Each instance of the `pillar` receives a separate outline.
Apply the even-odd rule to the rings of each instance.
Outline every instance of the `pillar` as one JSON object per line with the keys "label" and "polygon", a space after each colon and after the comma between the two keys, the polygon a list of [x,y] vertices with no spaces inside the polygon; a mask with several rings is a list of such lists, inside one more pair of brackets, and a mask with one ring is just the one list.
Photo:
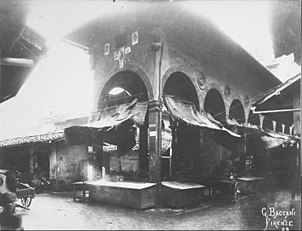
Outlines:
{"label": "pillar", "polygon": [[34,151],[34,147],[32,145],[29,150],[29,171],[32,175],[34,173],[35,165]]}
{"label": "pillar", "polygon": [[161,143],[162,145],[161,136],[161,131],[162,123],[161,125],[162,117],[162,112],[161,110],[162,106],[162,102],[157,100],[156,100],[149,102],[149,112],[148,110],[149,116],[149,181],[151,182],[160,184],[161,182]]}
{"label": "pillar", "polygon": [[57,161],[56,157],[57,158],[56,148],[56,144],[54,141],[51,145],[51,151],[49,161],[49,166],[50,164],[49,172],[50,170],[49,175],[50,179],[56,179],[56,173],[57,165],[56,167]]}
{"label": "pillar", "polygon": [[2,79],[1,72],[1,49],[0,52],[0,102],[2,101],[2,97],[1,84],[1,79],[2,81],[1,77]]}
{"label": "pillar", "polygon": [[143,178],[147,177],[148,169],[149,169],[148,162],[148,124],[146,123],[139,128],[139,158],[140,176]]}
{"label": "pillar", "polygon": [[[102,131],[98,131],[97,129],[93,129],[92,132],[92,143],[93,151],[95,154],[95,158],[94,171],[93,180],[99,179],[100,177],[102,178],[106,177],[105,176],[109,171],[109,169],[105,169],[105,166],[103,166],[103,135]],[[103,169],[104,167],[104,171]]]}

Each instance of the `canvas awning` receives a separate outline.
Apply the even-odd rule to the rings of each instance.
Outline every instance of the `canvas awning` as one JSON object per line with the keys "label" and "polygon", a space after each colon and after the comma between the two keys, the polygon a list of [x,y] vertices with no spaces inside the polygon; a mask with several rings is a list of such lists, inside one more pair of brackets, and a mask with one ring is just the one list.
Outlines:
{"label": "canvas awning", "polygon": [[259,127],[255,125],[249,124],[241,124],[237,122],[237,121],[233,119],[229,119],[227,122],[230,126],[238,128],[239,132],[241,133],[245,133],[245,134],[249,140],[249,138],[254,139],[252,138],[259,140],[259,137],[262,142],[265,148],[268,149],[276,148],[282,145],[292,144],[296,142],[299,138],[299,137],[270,130],[266,129],[262,129]]}
{"label": "canvas awning", "polygon": [[265,146],[266,149],[270,149],[278,147],[282,145],[294,144],[295,143],[300,139],[299,137],[291,136],[292,135],[283,134],[268,130],[264,130],[261,135],[261,140],[264,142]]}
{"label": "canvas awning", "polygon": [[119,105],[115,105],[105,109],[102,109],[99,113],[99,115],[98,120],[87,124],[86,127],[95,128],[101,128],[112,127],[120,124],[128,120],[130,120],[134,122],[137,126],[140,126],[144,124],[146,114],[148,106],[148,101],[138,101],[138,99],[134,99],[132,102]]}
{"label": "canvas awning", "polygon": [[66,139],[66,143],[71,144],[92,144],[93,134],[92,136],[93,131],[102,131],[103,137],[102,136],[103,141],[113,144],[117,145],[118,144],[123,147],[125,143],[131,144],[135,144],[134,135],[131,130],[131,126],[134,124],[140,126],[144,124],[146,114],[148,106],[148,101],[139,101],[136,99],[131,102],[119,105],[116,105],[100,110],[100,112],[97,120],[88,124],[80,126],[74,126],[64,129]]}
{"label": "canvas awning", "polygon": [[233,132],[225,128],[220,122],[216,120],[209,114],[202,110],[200,112],[196,110],[194,105],[192,103],[181,100],[176,98],[172,96],[165,96],[164,99],[165,104],[167,108],[171,115],[191,125],[213,130],[221,132],[226,133],[231,136],[237,138],[241,137],[240,135]]}

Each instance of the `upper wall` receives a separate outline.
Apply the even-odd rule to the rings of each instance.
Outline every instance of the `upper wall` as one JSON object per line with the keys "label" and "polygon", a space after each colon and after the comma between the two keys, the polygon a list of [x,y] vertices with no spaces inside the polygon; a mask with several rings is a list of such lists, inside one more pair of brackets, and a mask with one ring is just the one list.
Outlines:
{"label": "upper wall", "polygon": [[[91,51],[91,64],[95,72],[95,99],[97,100],[106,82],[119,71],[130,70],[139,75],[148,77],[143,80],[146,84],[150,100],[154,94],[155,88],[155,78],[158,71],[156,63],[158,59],[157,53],[152,47],[152,43],[163,42],[163,53],[161,57],[161,75],[165,82],[173,71],[180,71],[185,73],[191,80],[196,88],[197,80],[201,73],[205,76],[205,92],[199,91],[198,95],[201,99],[205,97],[206,91],[214,87],[223,92],[226,87],[230,88],[233,96],[229,101],[238,98],[243,103],[245,98],[252,98],[268,89],[280,84],[279,80],[238,45],[215,26],[204,18],[193,15],[182,9],[178,3],[162,3],[158,2],[148,3],[128,3],[121,9],[116,9],[110,14],[105,15],[74,32],[69,39],[89,47]],[[124,35],[124,47],[129,53],[123,55],[124,62],[121,68],[118,60],[114,58],[114,53],[120,49],[117,45],[120,35]],[[138,32],[138,43],[132,46],[132,36],[134,32]],[[104,48],[109,43],[109,54],[105,55]],[[203,100],[199,101],[203,104]]]}

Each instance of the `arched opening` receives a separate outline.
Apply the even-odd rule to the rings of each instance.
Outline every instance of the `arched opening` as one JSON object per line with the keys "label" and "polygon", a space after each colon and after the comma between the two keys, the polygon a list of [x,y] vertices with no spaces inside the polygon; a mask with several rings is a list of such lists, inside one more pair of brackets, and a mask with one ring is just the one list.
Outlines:
{"label": "arched opening", "polygon": [[225,124],[226,120],[226,111],[224,102],[222,97],[218,90],[214,89],[212,89],[207,92],[207,93],[204,104],[204,110],[209,113],[217,120],[224,124]]}
{"label": "arched opening", "polygon": [[[189,177],[191,178],[197,175],[196,170],[198,167],[199,161],[198,163],[200,129],[198,127],[190,125],[180,120],[175,121],[170,117],[170,126],[172,134],[172,145],[162,156],[170,156],[171,159],[162,158],[162,176],[169,179],[184,180],[183,177]],[[189,77],[184,74],[184,73],[178,72],[174,73],[168,78],[163,90],[163,95],[171,95],[183,102],[185,101],[190,103],[194,105],[196,110],[199,110],[199,102],[196,90]],[[169,119],[164,113],[163,115],[163,119]]]}
{"label": "arched opening", "polygon": [[240,124],[245,122],[245,115],[243,106],[241,102],[237,99],[235,99],[231,104],[229,112],[229,117],[230,119],[234,119]]}
{"label": "arched opening", "polygon": [[126,102],[129,102],[129,100],[134,100],[132,99],[137,98],[140,100],[148,100],[148,95],[146,87],[144,83],[140,77],[136,73],[129,71],[124,71],[116,74],[106,83],[100,96],[99,103],[99,108],[108,107]]}
{"label": "arched opening", "polygon": [[258,114],[254,114],[252,110],[251,112],[250,110],[248,118],[248,123],[254,125],[260,126],[260,119]]}
{"label": "arched opening", "polygon": [[[148,153],[148,112],[142,120],[144,125],[138,125],[130,121],[126,121],[110,130],[109,136],[119,141],[119,143],[111,143],[104,141],[103,150],[102,167],[105,167],[106,173],[112,177],[122,177],[126,180],[135,180],[148,181],[148,168],[149,170]],[[148,91],[142,79],[135,73],[131,71],[122,71],[111,77],[104,87],[101,93],[98,106],[101,113],[105,110],[109,111],[122,110],[127,104],[138,98],[138,102],[148,101]]]}
{"label": "arched opening", "polygon": [[165,84],[164,88],[163,93],[167,95],[172,95],[185,100],[191,102],[195,105],[197,111],[198,109],[199,111],[199,102],[196,90],[194,86],[188,76],[181,72],[175,72],[170,76]]}
{"label": "arched opening", "polygon": [[[207,179],[212,177],[216,170],[222,160],[228,160],[231,156],[231,151],[226,148],[218,143],[212,137],[205,134],[203,138],[203,153],[204,157],[203,172],[203,177]],[[207,92],[204,103],[204,110],[213,116],[213,117],[224,125],[227,125],[226,118],[226,109],[224,101],[222,96],[217,89],[212,89]]]}

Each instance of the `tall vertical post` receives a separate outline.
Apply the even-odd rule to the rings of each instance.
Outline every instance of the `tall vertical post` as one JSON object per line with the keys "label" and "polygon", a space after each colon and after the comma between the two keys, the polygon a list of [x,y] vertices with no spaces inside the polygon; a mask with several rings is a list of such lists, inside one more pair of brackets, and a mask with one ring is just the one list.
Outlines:
{"label": "tall vertical post", "polygon": [[161,128],[161,105],[162,105],[160,101],[151,101],[149,104],[149,181],[152,182],[160,184],[161,182]]}
{"label": "tall vertical post", "polygon": [[154,100],[149,101],[149,163],[149,181],[152,182],[157,183],[157,189],[158,187],[157,196],[157,206],[161,206],[161,154],[162,140],[161,136],[162,122],[162,81],[161,70],[163,50],[163,42],[156,42],[152,44],[152,48],[155,53],[154,79]]}
{"label": "tall vertical post", "polygon": [[148,154],[147,156],[148,150],[148,128],[147,123],[149,122],[147,122],[139,128],[139,138],[140,142],[139,149],[139,158],[140,174],[142,178],[146,178],[147,177],[147,173],[149,168],[148,163]]}
{"label": "tall vertical post", "polygon": [[36,166],[35,165],[34,152],[34,148],[32,145],[29,150],[29,171],[32,175],[34,172],[34,170]]}
{"label": "tall vertical post", "polygon": [[1,49],[0,52],[0,102],[2,102],[2,94],[1,87],[2,89],[1,84],[2,77],[1,72],[1,64],[2,66],[1,61]]}

